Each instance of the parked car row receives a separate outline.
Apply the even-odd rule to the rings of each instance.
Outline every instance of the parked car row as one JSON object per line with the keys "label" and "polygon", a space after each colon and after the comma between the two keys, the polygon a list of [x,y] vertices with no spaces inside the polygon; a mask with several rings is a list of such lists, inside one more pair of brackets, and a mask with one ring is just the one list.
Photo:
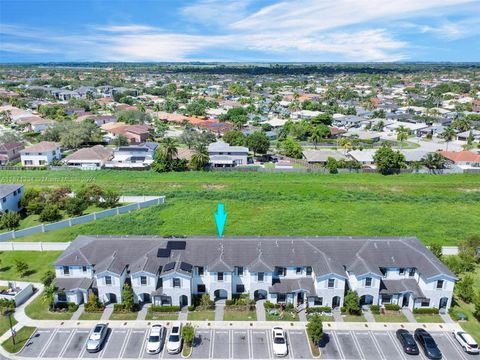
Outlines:
{"label": "parked car row", "polygon": [[[418,343],[422,349],[426,357],[433,360],[438,360],[442,359],[442,352],[441,352],[432,336],[424,329],[419,328],[415,330],[413,337],[408,330],[402,329],[397,330],[396,335],[405,353],[411,355],[419,355],[419,348],[417,344]],[[471,335],[461,330],[454,330],[453,333],[454,338],[459,342],[465,352],[471,354],[479,354],[479,347]]]}
{"label": "parked car row", "polygon": [[[154,324],[151,326],[149,335],[146,346],[146,352],[149,354],[159,354],[164,345],[165,344],[168,354],[178,354],[182,349],[183,344],[182,333],[182,327],[181,323],[174,323],[169,336],[165,343],[166,333],[166,328],[160,324]],[[94,353],[101,351],[107,340],[109,330],[107,324],[97,324],[91,332],[86,345],[87,352]]]}

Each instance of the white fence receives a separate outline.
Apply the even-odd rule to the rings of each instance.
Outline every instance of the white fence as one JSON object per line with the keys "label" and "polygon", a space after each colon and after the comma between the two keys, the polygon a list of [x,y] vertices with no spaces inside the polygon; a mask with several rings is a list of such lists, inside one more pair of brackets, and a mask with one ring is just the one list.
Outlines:
{"label": "white fence", "polygon": [[5,242],[0,242],[0,251],[64,251],[70,244],[70,242],[7,242],[3,241]]}
{"label": "white fence", "polygon": [[[47,224],[43,224],[25,229],[15,230],[0,234],[0,241],[5,241],[15,239],[17,238],[60,229],[75,225],[81,224],[107,217],[126,213],[135,210],[165,203],[165,196],[157,197],[146,197],[138,196],[134,197],[128,196],[130,197],[121,197],[120,201],[128,199],[131,201],[134,199],[142,201],[140,202],[130,204],[85,215],[79,217],[71,218],[57,222]],[[149,200],[144,200],[146,198]]]}

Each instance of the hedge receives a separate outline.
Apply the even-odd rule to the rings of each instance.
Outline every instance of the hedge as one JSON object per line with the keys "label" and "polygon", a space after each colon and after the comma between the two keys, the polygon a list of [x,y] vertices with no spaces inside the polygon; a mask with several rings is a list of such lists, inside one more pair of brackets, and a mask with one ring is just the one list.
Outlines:
{"label": "hedge", "polygon": [[372,313],[377,315],[380,314],[380,306],[378,305],[372,305],[371,304],[370,309]]}
{"label": "hedge", "polygon": [[397,304],[385,304],[384,307],[387,310],[395,311],[399,311],[400,310],[400,306]]}
{"label": "hedge", "polygon": [[332,311],[331,307],[327,306],[319,306],[317,307],[308,307],[308,313],[323,313],[321,312],[329,313]]}
{"label": "hedge", "polygon": [[162,306],[152,305],[149,309],[148,311],[151,312],[176,312],[180,311],[180,306]]}
{"label": "hedge", "polygon": [[435,308],[415,308],[414,310],[413,308],[413,313],[416,314],[437,314],[439,313],[439,309]]}
{"label": "hedge", "polygon": [[281,306],[279,304],[275,304],[268,300],[264,302],[264,308],[267,309],[277,309]]}

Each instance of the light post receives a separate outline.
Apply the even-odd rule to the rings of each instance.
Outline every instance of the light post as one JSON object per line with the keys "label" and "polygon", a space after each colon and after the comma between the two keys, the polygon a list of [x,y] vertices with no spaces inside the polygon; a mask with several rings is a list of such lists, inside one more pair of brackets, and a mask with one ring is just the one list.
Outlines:
{"label": "light post", "polygon": [[12,320],[11,317],[14,311],[10,310],[7,310],[5,313],[5,315],[7,315],[9,319],[10,329],[12,337],[13,345],[16,345],[15,337],[16,333],[14,329],[13,328]]}

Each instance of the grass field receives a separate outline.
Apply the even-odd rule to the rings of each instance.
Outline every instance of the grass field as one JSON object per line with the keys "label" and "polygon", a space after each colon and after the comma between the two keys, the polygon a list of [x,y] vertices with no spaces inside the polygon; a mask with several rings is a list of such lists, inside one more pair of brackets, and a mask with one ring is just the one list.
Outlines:
{"label": "grass field", "polygon": [[72,316],[72,312],[50,312],[48,309],[48,304],[42,301],[42,296],[41,294],[30,303],[26,306],[25,311],[26,315],[32,319],[45,320],[69,320]]}
{"label": "grass field", "polygon": [[254,321],[257,319],[256,315],[256,311],[231,311],[227,310],[224,312],[224,316],[223,320],[226,321]]}
{"label": "grass field", "polygon": [[[5,280],[18,280],[25,281],[40,282],[42,275],[48,270],[53,270],[52,264],[61,253],[60,251],[47,251],[43,252],[35,251],[5,251],[0,253],[0,279]],[[29,265],[29,269],[23,277],[16,271],[15,264],[15,260],[20,260],[25,262]]]}
{"label": "grass field", "polygon": [[136,320],[138,313],[136,312],[124,312],[126,313],[120,312],[113,312],[111,316],[110,315],[110,320],[120,320],[124,321],[131,320]]}
{"label": "grass field", "polygon": [[442,323],[444,322],[441,316],[437,314],[414,314],[415,318],[416,319],[418,323]]}
{"label": "grass field", "polygon": [[15,338],[16,342],[14,346],[13,341],[11,337],[10,337],[2,343],[2,345],[7,352],[12,353],[16,353],[20,351],[29,339],[30,337],[36,329],[37,328],[31,327],[27,327],[25,326],[20,329],[17,333]]}
{"label": "grass field", "polygon": [[[0,314],[0,335],[3,335],[8,329],[8,331],[10,330],[10,326],[9,317],[2,314],[1,316]],[[12,326],[16,324],[17,322],[13,315],[11,316]]]}
{"label": "grass field", "polygon": [[342,315],[343,321],[346,322],[366,322],[366,320],[364,316],[362,315]]}
{"label": "grass field", "polygon": [[213,311],[192,311],[188,312],[188,320],[195,321],[203,321],[207,320],[211,321],[215,320],[215,312]]}
{"label": "grass field", "polygon": [[408,322],[408,319],[401,313],[397,314],[384,314],[374,315],[376,322],[392,322],[397,323],[404,322]]}
{"label": "grass field", "polygon": [[79,320],[100,320],[103,313],[101,312],[84,312],[80,315]]}
{"label": "grass field", "polygon": [[288,173],[195,172],[160,174],[149,172],[105,171],[92,172],[72,171],[3,171],[0,175],[0,183],[20,182],[28,186],[40,187],[70,185],[74,190],[84,184],[94,183],[106,188],[114,189],[125,195],[167,195],[167,206],[148,208],[120,216],[61,230],[18,239],[20,241],[71,241],[79,234],[216,235],[213,215],[217,202],[223,202],[229,214],[224,235],[360,235],[383,236],[416,236],[426,244],[439,243],[450,246],[471,235],[480,233],[480,206],[480,176],[459,174],[442,176],[411,174],[385,177],[377,174],[322,174]]}

